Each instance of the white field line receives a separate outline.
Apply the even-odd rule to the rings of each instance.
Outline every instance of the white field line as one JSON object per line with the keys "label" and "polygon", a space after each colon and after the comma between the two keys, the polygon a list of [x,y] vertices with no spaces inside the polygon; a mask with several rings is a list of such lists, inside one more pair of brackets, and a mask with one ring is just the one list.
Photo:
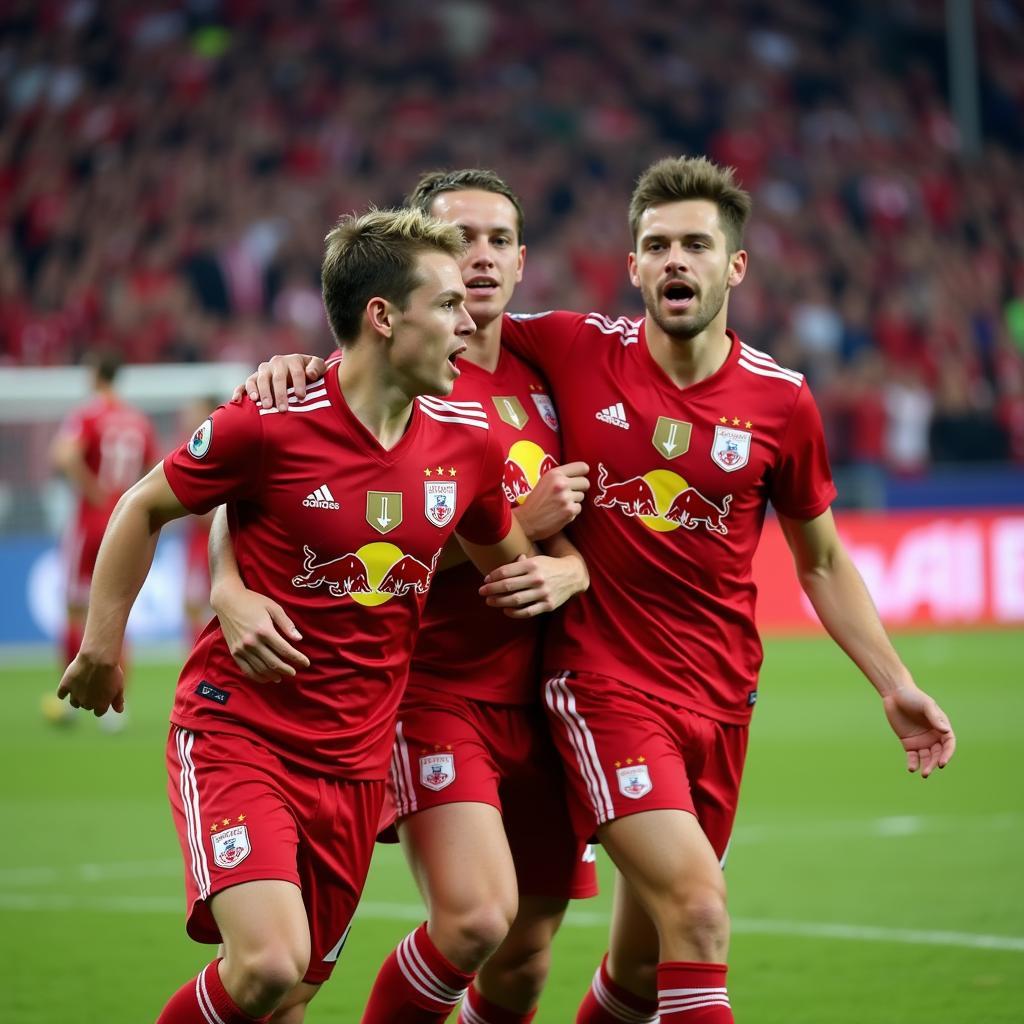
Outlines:
{"label": "white field line", "polygon": [[[891,928],[843,923],[810,922],[739,918],[732,921],[732,933],[771,935],[864,942],[948,947],[1024,953],[1024,937],[932,930]],[[64,913],[86,911],[128,914],[165,914],[184,915],[184,900],[165,898],[140,898],[134,897],[84,898],[52,894],[0,894],[0,910],[9,911]],[[420,922],[426,914],[421,904],[365,901],[359,907],[356,918],[408,922]],[[610,919],[606,913],[570,910],[565,919],[565,927],[606,929]]]}

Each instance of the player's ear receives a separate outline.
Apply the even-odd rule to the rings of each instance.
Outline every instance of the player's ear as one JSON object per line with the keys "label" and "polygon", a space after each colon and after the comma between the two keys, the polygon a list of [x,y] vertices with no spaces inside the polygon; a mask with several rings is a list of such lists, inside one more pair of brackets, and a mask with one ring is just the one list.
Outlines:
{"label": "player's ear", "polygon": [[393,307],[389,301],[381,297],[373,297],[368,301],[365,312],[368,325],[373,332],[387,338],[391,337],[393,333]]}
{"label": "player's ear", "polygon": [[631,250],[627,257],[627,268],[630,281],[634,287],[640,287],[640,282],[637,267],[637,262],[635,253]]}

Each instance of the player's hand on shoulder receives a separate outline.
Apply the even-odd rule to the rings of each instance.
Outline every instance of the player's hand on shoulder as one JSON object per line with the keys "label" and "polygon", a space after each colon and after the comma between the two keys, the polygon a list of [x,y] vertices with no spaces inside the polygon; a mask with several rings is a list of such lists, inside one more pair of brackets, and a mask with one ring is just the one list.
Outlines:
{"label": "player's hand on shoulder", "polygon": [[221,588],[211,594],[211,605],[217,616],[230,653],[238,666],[247,677],[257,682],[279,682],[286,678],[294,678],[298,669],[309,667],[309,659],[291,644],[289,640],[301,641],[301,635],[280,605],[265,596],[242,587]]}
{"label": "player's hand on shoulder", "polygon": [[124,679],[120,664],[102,661],[92,657],[85,651],[80,651],[66,669],[58,686],[57,697],[62,700],[68,697],[71,707],[92,710],[98,718],[112,709],[119,714],[124,711]]}
{"label": "player's hand on shoulder", "polygon": [[322,358],[308,354],[292,353],[285,355],[279,354],[272,356],[270,360],[261,362],[257,370],[247,378],[245,382],[234,389],[232,401],[237,402],[247,395],[251,401],[259,403],[264,409],[276,406],[281,413],[288,410],[288,389],[293,387],[296,398],[301,399],[305,397],[307,382],[320,379],[325,374],[326,364]]}
{"label": "player's hand on shoulder", "polygon": [[589,465],[583,462],[571,462],[553,468],[542,475],[523,503],[516,511],[517,517],[531,540],[541,540],[549,538],[574,520],[581,510],[584,497],[590,485],[588,477]]}
{"label": "player's hand on shoulder", "polygon": [[502,609],[507,616],[515,618],[529,618],[555,610],[575,594],[586,588],[589,582],[582,559],[575,557],[554,557],[540,554],[531,556],[521,555],[515,562],[502,566],[488,574],[479,592],[489,606]]}
{"label": "player's hand on shoulder", "polygon": [[907,754],[907,768],[911,773],[920,771],[922,778],[927,778],[937,768],[944,768],[954,754],[956,742],[954,733],[948,718],[936,702],[926,693],[911,683],[901,687],[883,698],[883,706],[890,725],[902,744]]}

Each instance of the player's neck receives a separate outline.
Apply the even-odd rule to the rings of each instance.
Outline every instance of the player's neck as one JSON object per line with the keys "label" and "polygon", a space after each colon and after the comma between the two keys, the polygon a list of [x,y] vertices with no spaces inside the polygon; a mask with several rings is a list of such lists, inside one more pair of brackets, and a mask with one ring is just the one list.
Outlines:
{"label": "player's neck", "polygon": [[648,315],[645,322],[645,332],[648,349],[653,359],[677,387],[684,388],[708,378],[725,364],[731,349],[731,341],[726,333],[724,316],[717,318],[701,334],[686,339],[670,336]]}
{"label": "player's neck", "polygon": [[389,450],[400,441],[408,426],[413,411],[413,399],[394,383],[389,381],[372,367],[364,364],[365,360],[355,355],[357,349],[351,349],[352,359],[349,352],[336,369],[340,389],[351,412],[376,439],[385,450]]}
{"label": "player's neck", "polygon": [[483,326],[478,325],[476,332],[466,339],[467,351],[459,358],[473,364],[490,373],[494,372],[500,359],[501,349],[501,331],[504,315],[500,315],[493,320]]}

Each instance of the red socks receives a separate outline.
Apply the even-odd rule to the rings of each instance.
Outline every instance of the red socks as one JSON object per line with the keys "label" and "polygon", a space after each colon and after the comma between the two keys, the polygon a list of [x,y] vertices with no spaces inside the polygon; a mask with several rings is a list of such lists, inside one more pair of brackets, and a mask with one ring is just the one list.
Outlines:
{"label": "red socks", "polygon": [[658,1010],[662,1024],[733,1024],[734,1020],[726,989],[726,964],[682,962],[663,962],[657,967]]}
{"label": "red socks", "polygon": [[270,1015],[258,1018],[251,1017],[241,1011],[228,994],[219,977],[219,959],[209,964],[198,976],[185,984],[168,1002],[155,1024],[264,1024],[270,1020]]}
{"label": "red socks", "polygon": [[457,1024],[530,1024],[537,1012],[536,1008],[524,1014],[499,1007],[488,1001],[475,987],[470,986],[463,1001]]}
{"label": "red socks", "polygon": [[615,982],[607,972],[607,954],[594,976],[591,986],[577,1013],[576,1024],[653,1024],[657,1019],[657,1003],[629,991]]}
{"label": "red socks", "polygon": [[447,960],[434,945],[427,932],[428,927],[424,924],[404,939],[385,961],[379,972],[362,1018],[362,1024],[443,1024],[472,981],[474,974],[465,974]]}

